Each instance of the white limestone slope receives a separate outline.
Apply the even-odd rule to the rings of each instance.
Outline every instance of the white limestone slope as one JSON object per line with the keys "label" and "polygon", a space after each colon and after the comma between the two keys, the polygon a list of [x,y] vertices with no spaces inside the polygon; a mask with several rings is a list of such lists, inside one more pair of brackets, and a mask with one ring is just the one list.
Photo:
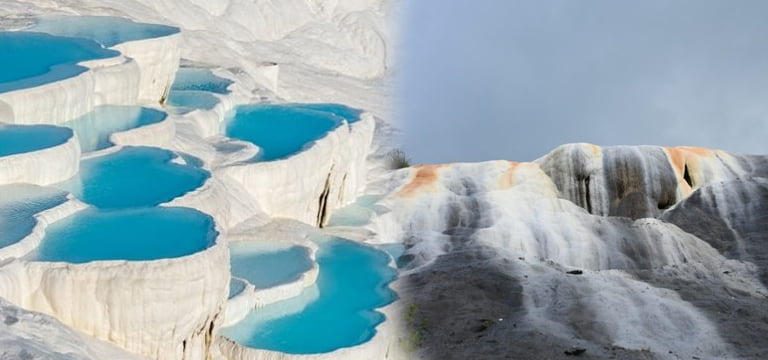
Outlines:
{"label": "white limestone slope", "polygon": [[[723,180],[745,180],[767,171],[759,157],[739,156],[713,150],[689,148],[632,147],[601,148],[587,144],[572,144],[563,146],[533,163],[498,161],[465,164],[421,165],[397,171],[379,183],[378,190],[386,196],[375,205],[381,210],[368,212],[370,229],[378,234],[372,241],[405,244],[408,267],[394,287],[400,292],[402,301],[427,306],[446,297],[458,297],[454,302],[467,304],[495,296],[503,298],[513,295],[480,288],[451,291],[462,284],[461,268],[472,266],[508,277],[509,286],[521,286],[519,300],[504,300],[513,303],[504,313],[515,321],[516,328],[506,328],[506,336],[525,340],[523,330],[540,334],[533,343],[583,347],[598,357],[604,346],[615,346],[628,351],[649,352],[661,357],[738,358],[743,350],[733,347],[731,329],[714,319],[712,307],[706,303],[716,295],[682,293],[673,284],[712,284],[752,299],[764,299],[768,293],[760,278],[762,263],[739,260],[664,219],[656,218],[688,197],[696,188],[717,189],[725,196],[751,196],[732,186],[718,186]],[[459,320],[490,309],[477,305],[465,314],[452,307],[431,310],[440,319],[456,319],[454,332],[477,325]],[[726,219],[754,219],[760,212],[761,186],[752,186],[755,205],[728,207]],[[418,354],[431,358],[442,353],[434,343]],[[583,270],[584,276],[567,275],[566,270]],[[431,334],[440,343],[452,342],[441,335]],[[402,328],[401,337],[413,328]],[[453,278],[438,275],[454,272]]]}
{"label": "white limestone slope", "polygon": [[[0,299],[0,318],[4,324],[0,328],[0,360],[32,359],[49,360],[101,360],[105,359],[124,360],[148,360],[149,358],[134,355],[107,343],[94,341],[91,337],[63,325],[56,319],[46,315],[25,310]],[[54,342],[50,339],[58,339]]]}
{"label": "white limestone slope", "polygon": [[27,183],[46,186],[63,181],[72,177],[78,172],[81,148],[74,132],[67,141],[59,145],[35,151],[4,156],[0,156],[0,168],[5,170],[0,172],[0,184]]}

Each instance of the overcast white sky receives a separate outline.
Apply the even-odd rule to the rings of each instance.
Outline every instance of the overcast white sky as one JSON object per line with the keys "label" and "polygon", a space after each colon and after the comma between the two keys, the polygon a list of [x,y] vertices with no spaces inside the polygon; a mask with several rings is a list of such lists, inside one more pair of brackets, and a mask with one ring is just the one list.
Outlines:
{"label": "overcast white sky", "polygon": [[590,142],[602,145],[635,144],[692,145],[718,148],[738,152],[768,154],[768,0],[640,0],[414,0],[405,2],[399,66],[399,124],[403,131],[404,148],[414,163],[426,163],[504,159],[526,161],[540,157],[561,143]]}

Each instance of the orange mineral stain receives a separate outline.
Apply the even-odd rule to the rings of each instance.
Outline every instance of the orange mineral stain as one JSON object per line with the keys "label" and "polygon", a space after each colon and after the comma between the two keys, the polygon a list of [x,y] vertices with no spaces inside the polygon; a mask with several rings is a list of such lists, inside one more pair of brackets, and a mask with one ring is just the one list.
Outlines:
{"label": "orange mineral stain", "polygon": [[502,190],[510,188],[514,186],[516,181],[516,173],[518,166],[521,164],[517,162],[513,162],[509,161],[511,162],[507,162],[508,166],[506,170],[500,175],[498,182],[498,188]]}
{"label": "orange mineral stain", "polygon": [[432,186],[438,181],[439,174],[438,170],[443,167],[450,166],[450,164],[442,164],[438,165],[417,165],[412,167],[416,172],[411,181],[400,189],[396,196],[408,198],[416,195],[425,188]]}

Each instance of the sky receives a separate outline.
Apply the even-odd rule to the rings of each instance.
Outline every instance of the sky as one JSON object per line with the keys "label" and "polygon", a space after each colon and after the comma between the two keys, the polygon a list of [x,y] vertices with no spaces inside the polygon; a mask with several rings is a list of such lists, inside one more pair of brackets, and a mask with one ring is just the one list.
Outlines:
{"label": "sky", "polygon": [[743,153],[768,154],[768,0],[640,0],[416,0],[400,2],[404,5],[398,63],[398,124],[402,131],[401,145],[413,163],[436,163],[501,159],[530,161],[567,142],[588,142],[600,145],[684,145],[708,147]]}

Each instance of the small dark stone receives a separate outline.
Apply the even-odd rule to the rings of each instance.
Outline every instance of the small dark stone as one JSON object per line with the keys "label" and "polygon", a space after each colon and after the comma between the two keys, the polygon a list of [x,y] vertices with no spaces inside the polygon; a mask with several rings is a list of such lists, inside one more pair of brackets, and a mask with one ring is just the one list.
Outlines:
{"label": "small dark stone", "polygon": [[475,332],[480,332],[484,331],[488,329],[488,326],[484,324],[480,324],[482,325],[477,326],[472,330]]}
{"label": "small dark stone", "polygon": [[568,271],[567,274],[579,275],[583,274],[583,271],[581,270],[570,270],[572,271]]}
{"label": "small dark stone", "polygon": [[10,315],[7,315],[4,320],[4,324],[9,326],[14,324],[18,322],[18,318],[14,316]]}
{"label": "small dark stone", "polygon": [[566,350],[564,353],[568,356],[579,356],[585,353],[586,351],[586,349],[582,348],[574,348],[570,350]]}

